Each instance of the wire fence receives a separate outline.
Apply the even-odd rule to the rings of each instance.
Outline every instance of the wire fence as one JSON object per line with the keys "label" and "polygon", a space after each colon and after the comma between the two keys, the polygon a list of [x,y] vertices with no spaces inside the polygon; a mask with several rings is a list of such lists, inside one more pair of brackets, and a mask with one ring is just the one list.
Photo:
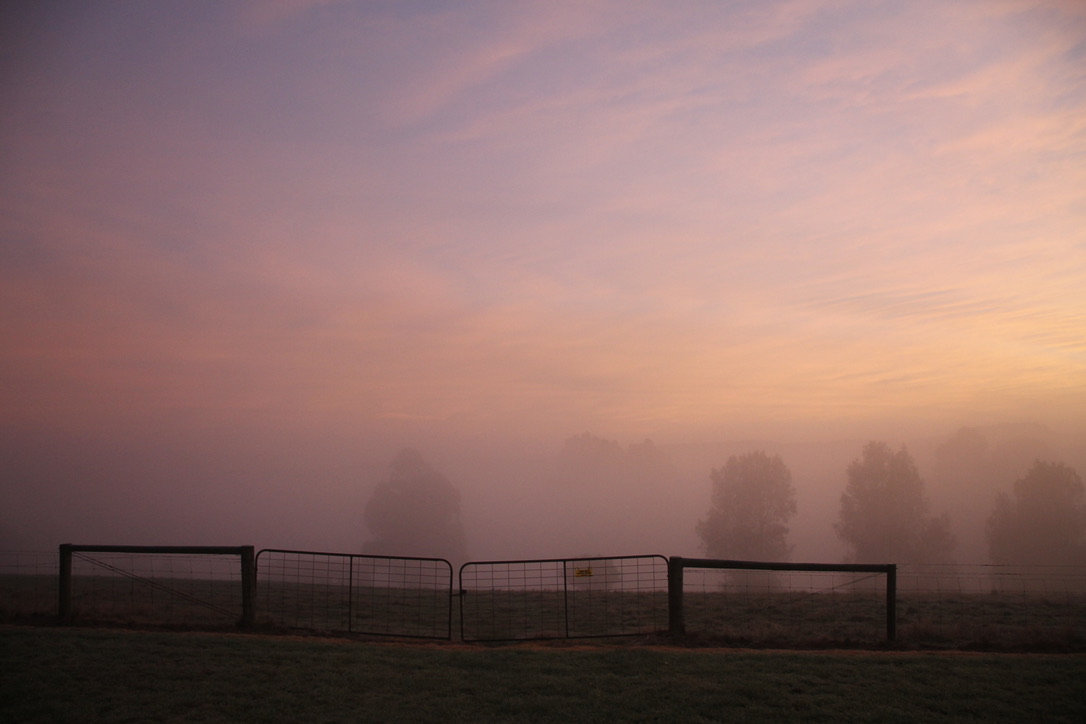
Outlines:
{"label": "wire fence", "polygon": [[898,566],[898,624],[905,639],[935,645],[990,647],[1062,648],[1070,644],[1086,644],[1086,566],[1021,566],[931,564]]}
{"label": "wire fence", "polygon": [[264,549],[257,556],[258,622],[266,625],[329,632],[448,639],[452,636],[452,572],[450,563],[443,559],[373,556],[273,549]]}
{"label": "wire fence", "polygon": [[241,619],[243,612],[242,572],[237,557],[210,554],[144,553],[99,550],[91,551],[76,551],[71,552],[71,581],[69,617],[74,620],[140,625],[215,627],[233,626]]}
{"label": "wire fence", "polygon": [[[473,562],[461,567],[458,589],[454,591],[451,567],[443,560],[272,550],[261,551],[257,559],[257,622],[273,628],[412,637],[488,641],[623,636],[660,633],[669,629],[668,560],[661,556]],[[1086,566],[945,565],[898,565],[895,597],[897,645],[923,647],[1053,650],[1086,650]],[[684,632],[736,645],[826,646],[833,645],[880,645],[887,624],[884,574],[851,572],[688,569],[682,577]],[[70,621],[201,628],[232,627],[244,611],[237,557],[221,556],[74,551],[71,557]],[[0,551],[0,621],[54,620],[58,616],[59,569],[57,552]]]}
{"label": "wire fence", "polygon": [[[895,601],[896,644],[921,647],[1078,650],[1086,646],[1086,566],[1013,566],[944,564],[928,565],[897,565]],[[881,640],[885,617],[883,574],[695,569],[687,569],[683,580],[685,631],[733,644],[797,646],[870,645]]]}
{"label": "wire fence", "polygon": [[13,621],[55,616],[57,612],[58,594],[58,557],[56,552],[0,551],[0,620]]}
{"label": "wire fence", "polygon": [[867,572],[738,570],[689,568],[684,572],[682,604],[684,632],[736,645],[822,646],[838,645],[870,645],[885,639],[887,626],[886,573]]}
{"label": "wire fence", "polygon": [[460,577],[461,639],[467,641],[490,641],[621,636],[662,632],[667,629],[667,558],[654,555],[600,558],[473,562],[461,566]]}

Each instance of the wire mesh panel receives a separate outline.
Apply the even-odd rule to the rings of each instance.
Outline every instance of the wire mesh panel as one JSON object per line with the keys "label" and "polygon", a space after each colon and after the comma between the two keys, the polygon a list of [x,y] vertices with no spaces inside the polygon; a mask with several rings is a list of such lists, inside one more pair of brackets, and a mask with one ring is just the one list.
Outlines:
{"label": "wire mesh panel", "polygon": [[319,631],[445,639],[451,638],[452,594],[452,572],[450,563],[443,559],[372,556],[332,553],[266,549],[257,555],[259,619],[266,624]]}
{"label": "wire mesh panel", "polygon": [[667,601],[667,560],[662,556],[641,556],[598,559],[575,559],[567,561],[565,566],[567,634],[569,638],[631,635],[655,633],[666,629],[668,616]]}
{"label": "wire mesh panel", "polygon": [[818,645],[868,643],[884,639],[886,630],[886,574],[866,572],[741,570],[688,568],[684,573],[682,603],[686,631],[721,639],[730,643],[768,645]]}
{"label": "wire mesh panel", "polygon": [[563,600],[564,560],[536,560],[528,561],[468,563],[460,568],[460,584],[461,636],[463,640],[500,640],[554,638],[564,637],[566,631]]}
{"label": "wire mesh panel", "polygon": [[449,561],[441,559],[394,558],[354,556],[353,563],[352,609],[351,631],[371,634],[450,639],[452,626],[452,569]]}
{"label": "wire mesh panel", "polygon": [[238,555],[154,552],[137,552],[122,548],[61,546],[70,549],[70,609],[65,615],[72,620],[142,625],[178,625],[198,627],[233,626],[243,619],[244,595],[242,584],[242,569]]}
{"label": "wire mesh panel", "polygon": [[461,635],[464,641],[488,641],[617,636],[653,633],[664,630],[667,623],[667,560],[661,556],[629,556],[629,557],[476,562],[465,564],[460,572]]}
{"label": "wire mesh panel", "polygon": [[909,641],[960,646],[1063,646],[1070,642],[1086,642],[1086,566],[932,565],[900,565],[898,588],[898,612],[902,638]]}
{"label": "wire mesh panel", "polygon": [[57,611],[58,591],[58,560],[55,552],[0,551],[0,620],[10,620],[55,615]]}
{"label": "wire mesh panel", "polygon": [[351,615],[351,555],[274,550],[261,550],[257,555],[257,572],[258,622],[268,624],[321,631],[349,631]]}

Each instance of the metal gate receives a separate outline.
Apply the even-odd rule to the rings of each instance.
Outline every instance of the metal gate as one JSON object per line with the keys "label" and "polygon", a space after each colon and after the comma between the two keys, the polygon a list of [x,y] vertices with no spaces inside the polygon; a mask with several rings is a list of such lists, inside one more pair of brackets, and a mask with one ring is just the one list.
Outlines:
{"label": "metal gate", "polygon": [[258,621],[267,625],[321,631],[422,638],[450,639],[452,630],[452,566],[446,559],[362,555],[275,549],[264,549],[257,554]]}
{"label": "metal gate", "polygon": [[642,635],[666,631],[668,623],[668,561],[661,555],[477,562],[465,563],[460,570],[461,639],[465,641],[490,641]]}

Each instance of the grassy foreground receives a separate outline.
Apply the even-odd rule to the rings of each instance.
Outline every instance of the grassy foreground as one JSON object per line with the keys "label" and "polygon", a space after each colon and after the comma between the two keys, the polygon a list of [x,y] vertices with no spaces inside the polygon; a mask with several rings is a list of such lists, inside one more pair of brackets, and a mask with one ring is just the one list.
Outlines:
{"label": "grassy foreground", "polygon": [[781,721],[1086,721],[1086,656],[973,654],[728,651],[614,645],[602,646],[497,647],[355,642],[222,634],[0,627],[0,722],[265,722],[288,721],[470,722]]}

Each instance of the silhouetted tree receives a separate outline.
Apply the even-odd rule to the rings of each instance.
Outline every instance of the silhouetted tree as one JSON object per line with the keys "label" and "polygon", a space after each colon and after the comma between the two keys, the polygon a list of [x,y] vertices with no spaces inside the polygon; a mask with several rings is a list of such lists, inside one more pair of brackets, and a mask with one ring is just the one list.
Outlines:
{"label": "silhouetted tree", "polygon": [[1086,506],[1083,483],[1074,469],[1060,463],[1036,460],[1026,475],[1014,482],[1011,494],[1000,493],[986,525],[991,561],[998,564],[1086,564]]}
{"label": "silhouetted tree", "polygon": [[848,482],[842,495],[838,522],[834,526],[836,533],[849,547],[849,558],[857,562],[884,563],[908,562],[915,563],[947,560],[954,544],[947,515],[931,517],[922,479],[912,457],[904,446],[896,453],[884,442],[871,441],[863,447],[862,457],[853,461],[847,469]]}
{"label": "silhouetted tree", "polygon": [[453,562],[466,560],[466,541],[460,515],[460,493],[446,477],[432,468],[416,450],[406,449],[401,451],[392,464],[389,480],[377,486],[365,508],[364,521],[374,537],[364,545],[363,551],[373,554],[447,558]]}
{"label": "silhouetted tree", "polygon": [[710,476],[712,483],[711,506],[706,519],[697,523],[697,532],[702,542],[702,549],[711,557],[754,560],[784,560],[792,548],[787,544],[788,522],[796,512],[795,494],[790,471],[779,456],[770,456],[762,450],[738,456],[732,456],[722,468],[712,470]]}

